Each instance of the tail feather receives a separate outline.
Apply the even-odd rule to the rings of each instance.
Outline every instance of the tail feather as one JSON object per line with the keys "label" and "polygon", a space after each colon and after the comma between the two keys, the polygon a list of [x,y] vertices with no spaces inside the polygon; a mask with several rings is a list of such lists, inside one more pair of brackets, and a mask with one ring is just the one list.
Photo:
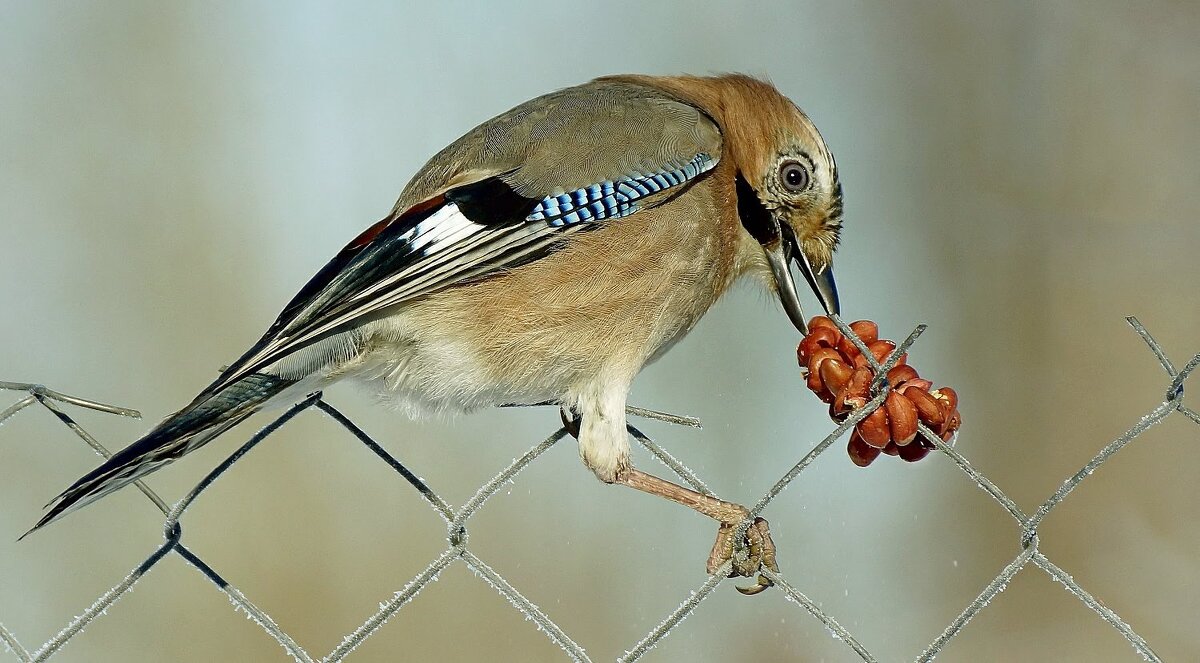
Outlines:
{"label": "tail feather", "polygon": [[167,418],[141,438],[115,454],[101,465],[83,476],[48,504],[45,515],[21,538],[69,513],[125,486],[200,447],[260,409],[272,397],[295,381],[264,374],[252,374],[215,392],[204,392],[183,409]]}

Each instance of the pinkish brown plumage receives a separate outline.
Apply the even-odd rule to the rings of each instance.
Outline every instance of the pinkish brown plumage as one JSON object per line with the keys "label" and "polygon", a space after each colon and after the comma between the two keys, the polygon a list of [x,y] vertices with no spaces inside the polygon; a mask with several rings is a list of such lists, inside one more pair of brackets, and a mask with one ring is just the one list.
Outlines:
{"label": "pinkish brown plumage", "polygon": [[[195,449],[262,408],[293,402],[338,380],[360,381],[413,412],[467,410],[507,403],[557,402],[575,418],[583,462],[603,481],[627,484],[689,505],[730,525],[745,509],[699,496],[631,468],[625,425],[626,396],[638,371],[684,336],[739,277],[751,275],[777,290],[790,320],[803,330],[804,318],[789,265],[794,260],[827,310],[836,311],[837,301],[830,265],[840,230],[842,198],[834,160],[809,118],[768,83],[736,74],[713,77],[612,76],[533,99],[476,127],[433,157],[410,181],[390,215],[354,239],[297,294],[259,341],[189,404],[61,494],[35,529]],[[764,522],[750,528],[760,550],[770,542]],[[725,551],[731,526],[717,546]]]}

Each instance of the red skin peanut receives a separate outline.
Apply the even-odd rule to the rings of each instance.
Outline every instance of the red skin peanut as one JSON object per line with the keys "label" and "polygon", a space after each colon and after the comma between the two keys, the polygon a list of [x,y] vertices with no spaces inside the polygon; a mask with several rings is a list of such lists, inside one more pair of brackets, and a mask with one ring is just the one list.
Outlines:
{"label": "red skin peanut", "polygon": [[827,327],[818,327],[811,330],[809,335],[804,338],[798,347],[798,358],[801,364],[807,365],[811,356],[820,348],[835,348],[841,339],[840,333],[835,329]]}
{"label": "red skin peanut", "polygon": [[828,359],[821,362],[818,369],[822,381],[827,390],[833,394],[837,394],[845,387],[853,373],[853,369],[845,363],[839,359]]}
{"label": "red skin peanut", "polygon": [[879,331],[878,326],[875,322],[868,320],[861,320],[850,323],[849,328],[868,346],[879,338]]}
{"label": "red skin peanut", "polygon": [[927,456],[931,449],[921,444],[910,444],[899,448],[899,455],[901,459],[907,462],[916,462]]}
{"label": "red skin peanut", "polygon": [[852,461],[859,467],[867,467],[880,455],[881,450],[868,444],[854,430],[849,440],[847,450]]}
{"label": "red skin peanut", "polygon": [[887,376],[887,380],[892,387],[896,388],[902,383],[908,380],[920,378],[917,372],[913,367],[906,365],[898,365],[889,370]]}
{"label": "red skin peanut", "polygon": [[883,449],[891,439],[890,429],[886,411],[883,406],[875,410],[857,425],[856,429],[866,443],[879,449]]}
{"label": "red skin peanut", "polygon": [[940,402],[923,389],[906,385],[900,388],[900,393],[913,404],[918,412],[919,419],[928,426],[936,431],[944,424],[946,414]]}
{"label": "red skin peanut", "polygon": [[888,394],[885,404],[890,427],[891,437],[898,446],[906,446],[915,439],[918,429],[918,412],[912,401],[894,391]]}
{"label": "red skin peanut", "polygon": [[[931,381],[921,378],[917,370],[907,364],[907,354],[900,356],[886,376],[890,391],[880,407],[866,415],[851,432],[847,445],[848,454],[857,466],[867,467],[881,455],[897,456],[907,462],[917,462],[935,450],[934,442],[920,437],[918,426],[925,424],[944,442],[949,442],[962,423],[957,392],[951,386],[934,389]],[[871,356],[864,356],[850,338],[842,334],[832,319],[826,316],[815,316],[808,323],[809,332],[797,347],[798,362],[804,368],[808,387],[823,401],[829,404],[829,415],[835,421],[845,421],[850,413],[864,406],[871,397],[870,386],[876,376],[869,359],[882,365],[897,346],[893,341],[879,338],[879,326],[871,320],[859,320],[849,324],[850,331],[862,341]]]}
{"label": "red skin peanut", "polygon": [[831,408],[835,421],[840,417],[842,421],[850,411],[866,403],[871,380],[871,372],[865,369],[855,369],[845,387],[842,391],[835,395]]}

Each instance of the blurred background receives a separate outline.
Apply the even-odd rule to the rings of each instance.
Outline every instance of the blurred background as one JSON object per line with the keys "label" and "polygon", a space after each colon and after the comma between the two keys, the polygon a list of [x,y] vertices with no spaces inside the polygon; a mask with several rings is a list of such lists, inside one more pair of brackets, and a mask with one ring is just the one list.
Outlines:
{"label": "blurred background", "polygon": [[[965,423],[958,448],[1028,511],[1162,399],[1168,379],[1122,316],[1138,315],[1178,363],[1200,349],[1200,186],[1200,9],[1194,2],[826,3],[757,2],[712,6],[668,0],[650,3],[308,3],[4,2],[0,12],[0,380],[43,382],[54,389],[141,409],[145,422],[77,411],[78,420],[111,448],[121,447],[190,398],[261,333],[292,294],[347,241],[388,211],[403,184],[431,154],[476,124],[534,95],[609,73],[745,72],[768,77],[811,115],[837,156],[846,194],[846,229],[837,267],[846,316],[879,320],[887,337],[901,338],[921,321],[931,326],[911,354],[923,374],[959,389]],[[445,526],[414,492],[330,420],[307,413],[237,464],[184,517],[185,542],[314,654],[328,651],[445,548]],[[885,660],[911,660],[1018,553],[1017,525],[945,458],[854,468],[838,443],[767,510],[785,575]],[[619,656],[699,585],[715,526],[681,507],[594,481],[569,440],[552,449],[470,521],[471,547],[600,661]],[[643,427],[726,498],[751,503],[833,427],[795,368],[796,334],[770,296],[747,285],[724,300],[685,341],[638,379],[633,403],[703,417],[702,432],[647,421]],[[1082,484],[1040,529],[1042,551],[1128,621],[1168,661],[1200,654],[1196,428],[1178,415],[1148,432]],[[29,409],[0,429],[0,621],[34,648],[123,577],[161,542],[161,515],[135,490],[125,490],[17,544],[43,503],[99,461],[46,411]],[[171,555],[61,653],[60,660],[284,660],[285,653],[182,559]],[[355,653],[355,660],[562,660],[563,654],[465,566],[454,565]],[[454,505],[558,424],[554,410],[486,412],[451,421],[412,422],[346,386],[326,395]],[[946,660],[1132,660],[1133,649],[1091,611],[1031,566],[943,652]],[[725,584],[646,660],[855,660],[851,652],[776,590],[748,600]],[[267,419],[259,417],[148,481],[174,502]]]}

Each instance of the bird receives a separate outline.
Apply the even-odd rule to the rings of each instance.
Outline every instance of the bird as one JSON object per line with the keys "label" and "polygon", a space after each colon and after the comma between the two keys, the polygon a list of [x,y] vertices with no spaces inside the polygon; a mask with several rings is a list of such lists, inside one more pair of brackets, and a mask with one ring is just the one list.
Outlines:
{"label": "bird", "polygon": [[[186,405],[66,489],[51,502],[30,533],[186,455],[262,409],[292,404],[341,380],[359,382],[414,416],[471,411],[505,404],[556,403],[577,442],[583,463],[604,483],[627,485],[684,504],[721,522],[709,572],[731,556],[731,534],[748,512],[741,506],[708,497],[633,468],[626,425],[626,400],[635,376],[693,329],[707,310],[740,278],[754,279],[776,293],[788,318],[803,334],[806,319],[792,270],[794,264],[827,314],[840,310],[831,261],[842,229],[843,195],[834,158],[812,121],[796,104],[765,80],[738,73],[709,76],[611,75],[536,97],[478,125],[433,156],[408,182],[390,213],[353,239],[300,289],[257,342]],[[756,555],[749,565],[776,565],[766,521],[757,518],[745,535]],[[749,576],[756,568],[736,568],[733,572]]]}

